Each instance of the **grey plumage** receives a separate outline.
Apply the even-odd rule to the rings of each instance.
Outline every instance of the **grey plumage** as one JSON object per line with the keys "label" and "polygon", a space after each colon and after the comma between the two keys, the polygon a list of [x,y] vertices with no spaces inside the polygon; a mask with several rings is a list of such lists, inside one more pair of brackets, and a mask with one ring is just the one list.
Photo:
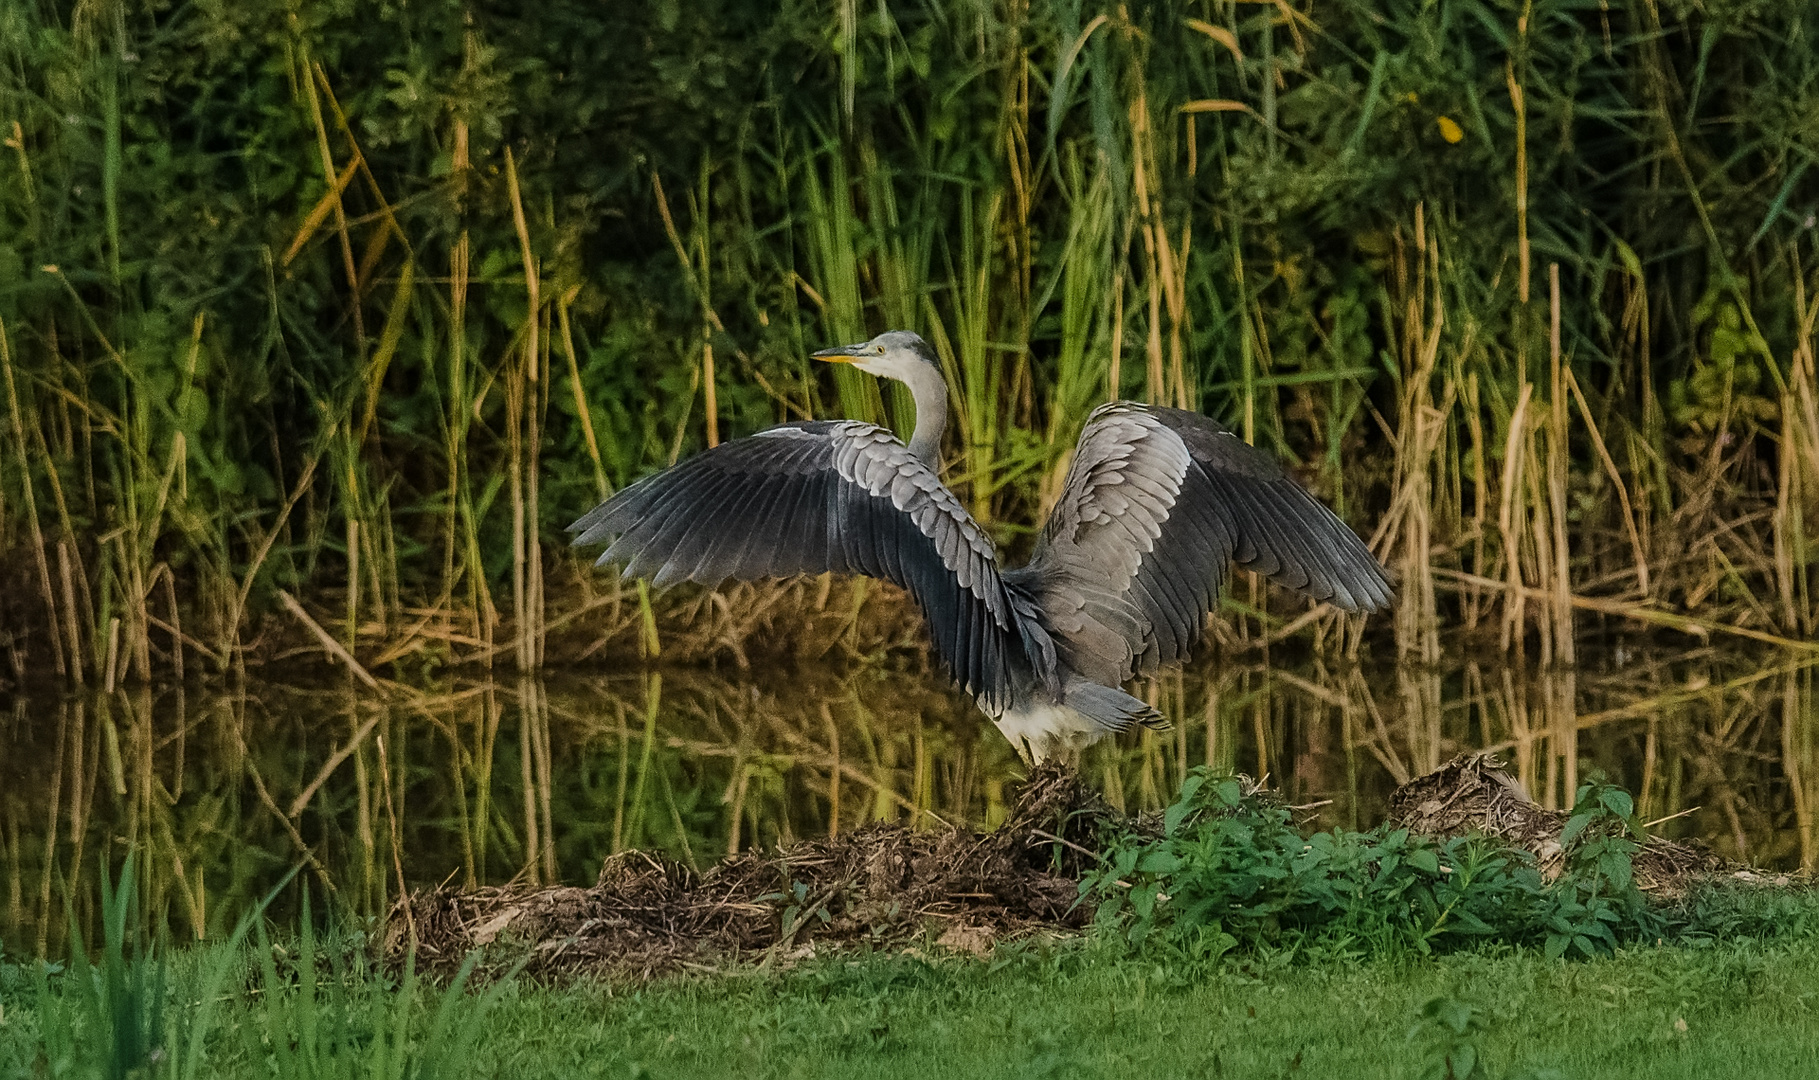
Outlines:
{"label": "grey plumage", "polygon": [[1349,611],[1372,611],[1389,603],[1391,587],[1379,563],[1343,523],[1284,472],[1280,465],[1205,416],[1163,407],[1115,401],[1096,410],[1087,421],[1062,492],[1027,567],[1004,575],[1011,585],[1036,595],[1071,669],[1100,683],[1118,684],[1184,657],[1198,640],[1230,562],[1263,573],[1276,583]]}
{"label": "grey plumage", "polygon": [[749,579],[828,571],[863,574],[891,581],[910,591],[929,619],[938,650],[963,688],[992,712],[1006,708],[1022,648],[1010,599],[996,568],[994,547],[948,489],[888,430],[855,421],[793,423],[721,445],[630,486],[572,525],[577,545],[612,541],[598,562],[623,562],[625,575],[647,577],[660,586],[686,580],[712,586],[728,578]]}
{"label": "grey plumage", "polygon": [[907,383],[917,403],[916,433],[907,446],[881,427],[849,420],[788,424],[718,446],[624,489],[571,526],[577,544],[609,543],[600,560],[662,585],[684,580],[703,583],[832,571],[881,577],[907,589],[928,618],[935,646],[957,681],[1031,760],[1160,716],[1118,685],[1185,656],[1198,641],[1230,562],[1253,569],[1286,587],[1349,611],[1374,611],[1393,595],[1383,568],[1351,531],[1272,460],[1208,418],[1179,410],[1118,401],[1089,416],[1060,496],[1027,567],[1001,574],[993,545],[936,474],[947,395],[931,350],[914,334],[891,332],[872,341],[815,354]]}

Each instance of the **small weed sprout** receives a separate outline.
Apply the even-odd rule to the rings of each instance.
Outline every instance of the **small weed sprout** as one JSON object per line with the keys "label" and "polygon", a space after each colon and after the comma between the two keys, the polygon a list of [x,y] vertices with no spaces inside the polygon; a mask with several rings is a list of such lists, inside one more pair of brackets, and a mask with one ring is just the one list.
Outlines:
{"label": "small weed sprout", "polygon": [[1482,1007],[1450,995],[1443,995],[1429,1000],[1423,1004],[1416,1022],[1408,1032],[1409,1042],[1426,1042],[1429,1050],[1421,1076],[1423,1080],[1480,1080],[1488,1074],[1479,1045],[1480,1038],[1487,1030]]}
{"label": "small weed sprout", "polygon": [[[1423,1080],[1488,1080],[1496,1074],[1491,1071],[1482,1043],[1492,1031],[1495,1014],[1482,1005],[1451,993],[1428,999],[1420,1008],[1416,1021],[1409,1029],[1407,1037],[1410,1044],[1424,1044],[1426,1049],[1421,1070],[1417,1075]],[[1532,1069],[1524,1068],[1502,1074],[1508,1080],[1564,1080],[1563,1074],[1554,1069]]]}

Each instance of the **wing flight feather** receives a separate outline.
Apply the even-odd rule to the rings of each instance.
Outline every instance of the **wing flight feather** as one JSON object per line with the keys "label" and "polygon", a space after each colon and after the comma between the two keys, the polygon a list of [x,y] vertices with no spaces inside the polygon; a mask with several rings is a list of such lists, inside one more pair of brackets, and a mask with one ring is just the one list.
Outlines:
{"label": "wing flight feather", "polygon": [[1096,410],[1083,430],[1066,482],[1028,567],[1004,575],[1012,588],[1035,596],[1067,666],[1104,685],[1115,685],[1183,657],[1196,644],[1230,562],[1261,572],[1277,583],[1350,611],[1373,611],[1389,602],[1392,589],[1383,568],[1356,535],[1270,458],[1207,417],[1184,411],[1119,401]]}
{"label": "wing flight feather", "polygon": [[645,576],[660,586],[686,580],[712,586],[728,578],[747,580],[827,571],[863,574],[891,581],[909,591],[926,615],[936,648],[962,687],[994,715],[1009,705],[1014,680],[1030,670],[1021,626],[998,570],[994,545],[936,475],[887,430],[853,421],[788,424],[708,450],[622,490],[570,526],[576,544],[609,544],[598,561],[622,564],[626,576]]}

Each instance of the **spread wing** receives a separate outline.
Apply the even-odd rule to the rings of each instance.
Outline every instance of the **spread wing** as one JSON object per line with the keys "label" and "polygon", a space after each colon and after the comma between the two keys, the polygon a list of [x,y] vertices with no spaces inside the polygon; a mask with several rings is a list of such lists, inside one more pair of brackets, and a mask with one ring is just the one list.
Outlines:
{"label": "spread wing", "polygon": [[1036,597],[1062,657],[1076,672],[1111,686],[1185,656],[1198,640],[1230,562],[1263,573],[1275,582],[1349,611],[1373,611],[1389,602],[1392,588],[1380,563],[1350,529],[1289,476],[1278,463],[1205,416],[1179,410],[1116,401],[1093,412],[1084,429],[1064,487],[1029,566],[1006,575],[1007,584]]}
{"label": "spread wing", "polygon": [[686,580],[712,586],[729,577],[744,580],[828,571],[862,574],[890,581],[908,590],[926,615],[936,648],[962,687],[994,715],[1008,704],[1013,668],[1028,671],[1017,617],[998,570],[994,545],[936,475],[887,430],[851,420],[783,425],[708,450],[620,491],[569,527],[578,545],[611,542],[598,562],[620,562],[626,576],[649,577],[657,587]]}

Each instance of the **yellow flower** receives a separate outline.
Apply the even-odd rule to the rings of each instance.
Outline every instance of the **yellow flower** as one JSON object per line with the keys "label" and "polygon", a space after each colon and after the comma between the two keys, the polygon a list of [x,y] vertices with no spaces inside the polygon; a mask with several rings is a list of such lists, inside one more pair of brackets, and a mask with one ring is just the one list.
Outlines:
{"label": "yellow flower", "polygon": [[1449,117],[1442,115],[1437,118],[1437,124],[1442,138],[1450,144],[1456,144],[1463,139],[1464,133],[1461,127]]}

